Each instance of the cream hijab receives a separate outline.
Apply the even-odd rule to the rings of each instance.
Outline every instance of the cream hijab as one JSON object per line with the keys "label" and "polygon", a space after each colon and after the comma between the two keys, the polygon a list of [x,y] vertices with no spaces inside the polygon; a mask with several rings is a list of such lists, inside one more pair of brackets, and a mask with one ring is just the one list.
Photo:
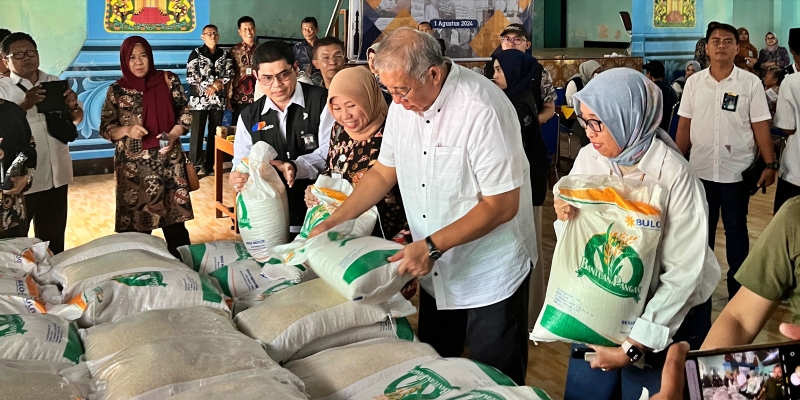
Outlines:
{"label": "cream hijab", "polygon": [[354,139],[376,133],[384,123],[388,112],[388,108],[376,79],[367,68],[359,67],[353,67],[344,69],[336,74],[332,81],[328,93],[327,104],[332,116],[333,112],[330,100],[334,97],[341,96],[351,101],[365,113],[369,120],[369,124],[359,131],[351,131],[345,128],[346,132]]}

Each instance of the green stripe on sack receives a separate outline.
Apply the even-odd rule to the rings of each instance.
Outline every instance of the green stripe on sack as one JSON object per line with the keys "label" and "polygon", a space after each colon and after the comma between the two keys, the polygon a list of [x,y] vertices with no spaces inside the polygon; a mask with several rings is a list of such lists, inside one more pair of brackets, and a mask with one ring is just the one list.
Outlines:
{"label": "green stripe on sack", "polygon": [[541,319],[540,325],[555,335],[578,342],[609,347],[618,347],[619,345],[607,339],[574,317],[548,304]]}
{"label": "green stripe on sack", "polygon": [[67,359],[77,364],[80,360],[80,358],[84,353],[84,351],[77,328],[74,323],[70,323],[68,329],[68,333],[67,342],[65,350],[63,354],[63,358]]}
{"label": "green stripe on sack", "polygon": [[490,378],[496,383],[501,386],[517,386],[513,380],[497,369],[495,368],[477,361],[471,360],[474,363]]}
{"label": "green stripe on sack", "polygon": [[399,249],[395,249],[391,250],[378,250],[367,253],[352,262],[345,272],[342,278],[348,285],[362,276],[373,270],[388,264],[387,259],[401,250]]}
{"label": "green stripe on sack", "polygon": [[222,297],[219,292],[215,287],[208,277],[204,275],[200,275],[201,287],[202,288],[203,300],[206,301],[219,304],[222,303]]}
{"label": "green stripe on sack", "polygon": [[228,280],[229,274],[228,275],[229,266],[224,266],[208,274],[211,277],[217,280],[223,293],[228,297],[232,297]]}
{"label": "green stripe on sack", "polygon": [[206,244],[197,244],[195,245],[189,245],[188,247],[190,254],[192,258],[192,267],[195,271],[199,272],[201,265],[203,259],[206,251]]}
{"label": "green stripe on sack", "polygon": [[536,395],[542,400],[552,400],[552,398],[545,392],[543,390],[536,387],[531,387]]}
{"label": "green stripe on sack", "polygon": [[404,318],[399,318],[395,320],[396,326],[397,331],[396,332],[397,337],[404,340],[413,341],[415,337],[414,332],[410,324],[407,319],[408,318],[402,317]]}

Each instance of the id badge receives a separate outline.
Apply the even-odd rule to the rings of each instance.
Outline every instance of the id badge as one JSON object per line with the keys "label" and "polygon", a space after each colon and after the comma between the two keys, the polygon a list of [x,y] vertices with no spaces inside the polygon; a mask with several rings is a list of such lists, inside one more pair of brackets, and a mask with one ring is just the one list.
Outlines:
{"label": "id badge", "polygon": [[723,97],[722,105],[722,109],[728,111],[735,112],[737,108],[738,100],[739,96],[734,93],[725,93]]}
{"label": "id badge", "polygon": [[314,134],[301,134],[301,137],[303,141],[305,151],[306,150],[314,150],[318,148],[317,140]]}
{"label": "id badge", "polygon": [[252,73],[252,68],[248,68],[250,67],[246,68],[246,75],[251,75]]}
{"label": "id badge", "polygon": [[334,179],[343,179],[343,175],[337,171],[331,173],[331,177]]}

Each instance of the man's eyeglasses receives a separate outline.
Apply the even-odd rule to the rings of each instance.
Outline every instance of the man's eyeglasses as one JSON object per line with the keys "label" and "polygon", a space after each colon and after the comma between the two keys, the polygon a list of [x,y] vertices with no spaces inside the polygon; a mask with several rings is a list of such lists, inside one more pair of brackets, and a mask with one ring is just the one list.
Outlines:
{"label": "man's eyeglasses", "polygon": [[601,132],[602,128],[602,121],[595,119],[585,119],[581,117],[577,117],[577,121],[579,122],[580,126],[584,128],[584,129],[588,128],[595,132]]}
{"label": "man's eyeglasses", "polygon": [[343,61],[345,57],[340,54],[338,54],[331,57],[325,56],[327,57],[317,58],[317,60],[318,60],[325,64],[337,64],[343,62]]}
{"label": "man's eyeglasses", "polygon": [[502,37],[502,42],[507,43],[511,43],[515,45],[518,45],[527,42],[527,39],[522,37],[517,36],[515,37],[506,36]]}
{"label": "man's eyeglasses", "polygon": [[261,75],[258,79],[261,85],[266,86],[271,86],[276,78],[281,82],[285,82],[289,80],[294,70],[291,68],[288,69],[275,75]]}
{"label": "man's eyeglasses", "polygon": [[22,59],[26,57],[32,58],[38,56],[38,50],[27,50],[29,51],[11,53],[5,57],[7,58]]}
{"label": "man's eyeglasses", "polygon": [[217,32],[209,32],[201,34],[205,36],[214,37],[219,36],[219,33]]}
{"label": "man's eyeglasses", "polygon": [[398,97],[402,100],[406,100],[405,101],[409,100],[407,96],[410,91],[411,91],[412,87],[409,87],[409,88],[405,93],[401,94],[392,92],[385,88],[380,89],[384,92],[388,94],[394,98],[394,97]]}

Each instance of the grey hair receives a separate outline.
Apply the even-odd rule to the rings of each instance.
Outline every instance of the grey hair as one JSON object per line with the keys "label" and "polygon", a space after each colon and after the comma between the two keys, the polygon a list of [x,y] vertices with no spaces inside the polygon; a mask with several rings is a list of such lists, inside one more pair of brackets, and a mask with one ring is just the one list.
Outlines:
{"label": "grey hair", "polygon": [[382,72],[388,72],[401,71],[405,73],[411,78],[425,83],[427,72],[431,66],[438,66],[444,64],[444,58],[441,51],[441,46],[433,36],[410,28],[404,27],[395,30],[389,34],[380,42],[380,46],[375,55],[374,64],[375,69]]}

